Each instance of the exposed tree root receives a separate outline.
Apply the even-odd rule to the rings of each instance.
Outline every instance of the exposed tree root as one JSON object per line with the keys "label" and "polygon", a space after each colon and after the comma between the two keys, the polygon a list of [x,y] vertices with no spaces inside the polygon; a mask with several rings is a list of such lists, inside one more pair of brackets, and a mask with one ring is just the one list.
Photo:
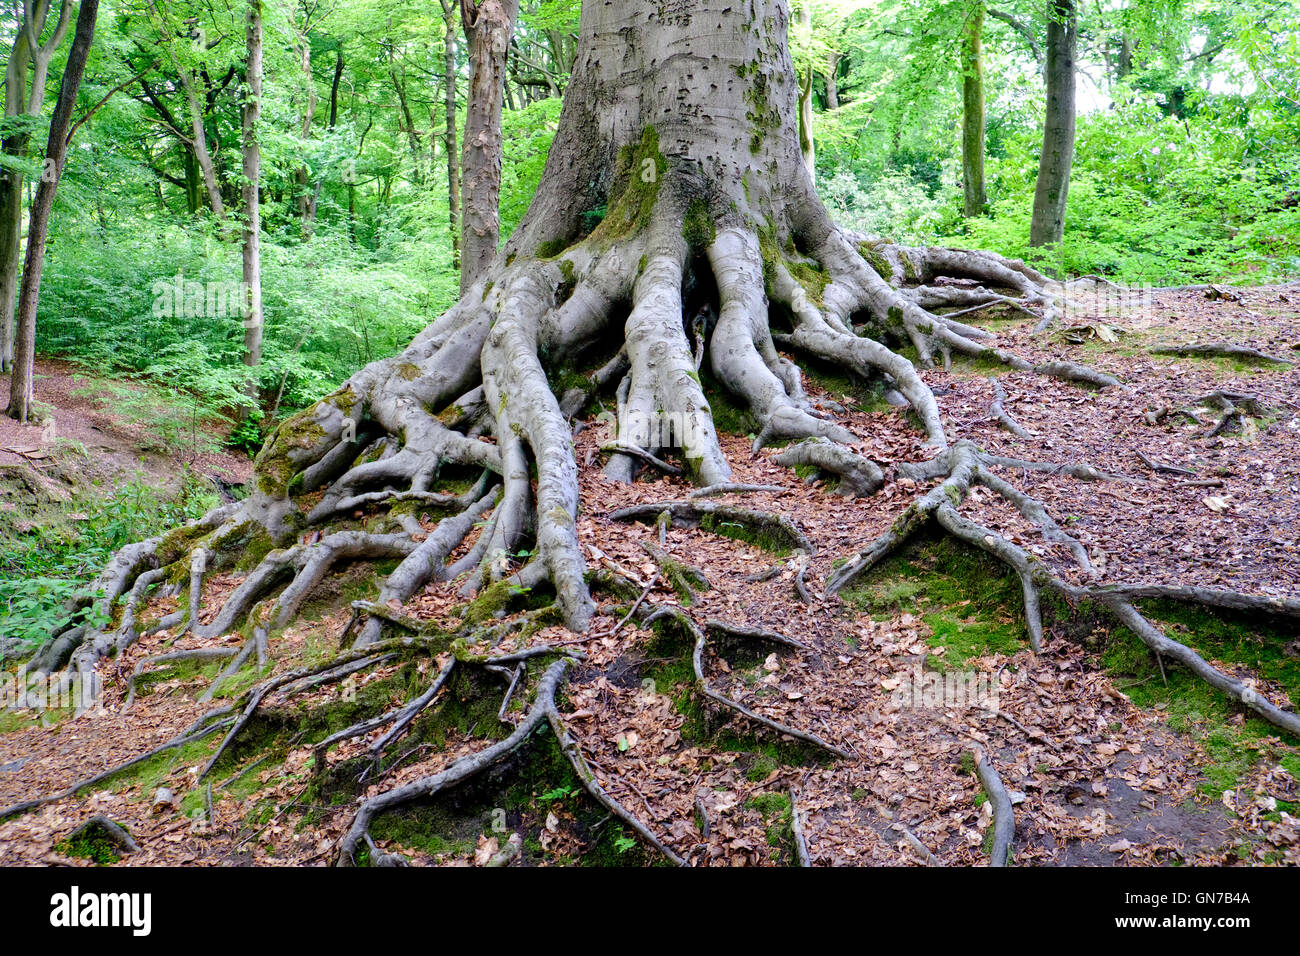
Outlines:
{"label": "exposed tree root", "polygon": [[709,618],[705,624],[705,630],[729,637],[750,640],[759,640],[772,642],[807,651],[807,645],[794,638],[763,628],[737,625],[714,618]]}
{"label": "exposed tree root", "polygon": [[1154,354],[1164,355],[1224,357],[1234,358],[1266,364],[1291,365],[1295,364],[1293,360],[1269,354],[1247,346],[1226,342],[1214,342],[1212,343],[1195,343],[1183,345],[1162,345],[1150,347],[1150,351]]}
{"label": "exposed tree root", "polygon": [[45,805],[73,797],[81,791],[90,788],[161,754],[207,737],[216,731],[234,723],[235,718],[212,721],[229,713],[234,708],[227,706],[208,712],[183,733],[141,755],[102,772],[81,780],[60,791],[50,795],[25,801],[0,810],[0,821],[31,811]]}
{"label": "exposed tree root", "polygon": [[222,660],[229,658],[238,658],[241,652],[239,648],[203,648],[175,651],[144,658],[138,662],[129,678],[124,708],[129,708],[135,697],[136,681],[145,668],[151,664],[170,663],[181,661],[199,661]]}
{"label": "exposed tree root", "polygon": [[[853,755],[814,734],[796,729],[766,717],[716,691],[710,684],[705,672],[704,659],[708,641],[707,628],[701,628],[682,609],[667,605],[650,608],[642,622],[646,627],[661,619],[671,619],[685,633],[693,639],[692,663],[697,689],[701,695],[721,708],[734,712],[783,736],[787,736],[813,746],[837,758],[853,760]],[[728,636],[771,641],[780,645],[794,647],[798,644],[781,635],[766,630],[734,627],[714,621],[711,628]]]}
{"label": "exposed tree root", "polygon": [[[988,357],[1014,368],[1106,387],[1116,380],[1068,362],[1034,365],[989,344],[989,333],[927,309],[968,308],[997,301],[1053,310],[1064,301],[1063,289],[1022,264],[981,253],[904,248],[849,235],[833,226],[814,203],[808,221],[736,222],[719,200],[709,243],[694,248],[683,238],[681,198],[660,185],[660,198],[637,228],[610,246],[600,230],[551,259],[523,257],[503,263],[398,356],[368,365],[340,389],[282,426],[259,455],[252,496],[220,507],[188,528],[122,549],[96,582],[98,613],[109,617],[119,597],[128,596],[116,628],[105,633],[88,626],[85,602],[73,609],[73,622],[32,662],[35,672],[85,668],[138,639],[134,611],[162,589],[188,585],[183,616],[166,622],[204,639],[250,623],[259,656],[333,571],[353,562],[400,561],[380,587],[378,605],[402,603],[431,581],[466,576],[465,594],[509,577],[527,587],[551,586],[568,627],[582,632],[593,610],[575,530],[578,484],[569,419],[605,388],[616,387],[618,429],[605,473],[630,481],[638,464],[689,477],[701,488],[688,502],[669,503],[675,520],[716,525],[738,524],[747,532],[811,553],[807,539],[784,519],[699,499],[771,489],[733,485],[696,369],[707,360],[710,372],[759,422],[754,451],[773,441],[792,441],[774,460],[792,467],[810,466],[834,476],[845,495],[870,495],[885,481],[882,468],[852,449],[859,438],[823,413],[804,395],[799,368],[775,348],[778,342],[859,376],[877,377],[909,403],[932,445],[948,444],[931,391],[892,343],[911,345],[926,366],[937,353]],[[581,385],[555,394],[546,372],[606,345],[627,303],[619,349]],[[706,263],[718,297],[685,326],[681,307],[690,272]],[[205,615],[202,592],[214,573],[244,572],[238,586]],[[444,474],[478,473],[478,483],[456,494],[436,489]],[[381,641],[383,620],[370,613],[357,636],[358,647]],[[789,317],[789,331],[773,336],[768,303]],[[430,532],[420,516],[445,513]],[[449,559],[480,528],[470,550]]]}
{"label": "exposed tree root", "polygon": [[814,438],[794,443],[772,458],[776,463],[790,467],[811,466],[836,476],[839,480],[839,492],[850,497],[866,497],[878,490],[884,482],[884,474],[878,465],[843,446],[824,438]]}
{"label": "exposed tree root", "polygon": [[695,489],[691,491],[689,497],[693,499],[734,494],[767,493],[784,493],[788,491],[785,487],[776,485],[722,483],[720,484]]}
{"label": "exposed tree root", "polygon": [[562,751],[588,792],[602,805],[673,862],[682,866],[683,860],[670,849],[643,823],[603,789],[587,764],[576,741],[563,723],[555,703],[556,694],[571,660],[562,658],[549,666],[539,682],[529,711],[508,737],[478,752],[458,759],[442,771],[379,794],[362,802],[347,832],[340,842],[336,860],[341,865],[354,864],[357,845],[367,837],[370,824],[376,815],[410,801],[432,797],[457,785],[484,771],[527,743],[545,721],[550,727]]}
{"label": "exposed tree root", "polygon": [[1020,438],[1027,439],[1032,437],[1028,431],[1022,426],[1005,410],[1004,405],[1006,398],[1005,390],[998,379],[994,377],[990,379],[994,394],[994,397],[990,405],[990,414],[1001,427]]}
{"label": "exposed tree root", "polygon": [[708,591],[712,585],[703,571],[691,565],[678,561],[661,549],[648,542],[643,542],[642,547],[660,569],[660,574],[673,590],[688,604],[693,602],[697,596],[697,591]]}
{"label": "exposed tree root", "polygon": [[667,512],[674,521],[686,527],[700,527],[725,534],[728,527],[733,527],[772,547],[801,550],[807,554],[815,553],[815,546],[792,521],[783,515],[705,501],[667,501],[618,509],[609,515],[612,520],[654,523],[662,512]]}
{"label": "exposed tree root", "polygon": [[990,867],[1005,867],[1008,862],[1015,831],[1015,823],[1012,802],[997,772],[989,761],[987,754],[981,754],[976,765],[976,773],[992,806],[994,830],[992,847],[990,851]]}
{"label": "exposed tree root", "polygon": [[1035,652],[1041,648],[1043,632],[1039,595],[1046,589],[1072,605],[1091,600],[1108,609],[1117,621],[1133,632],[1163,662],[1164,657],[1176,660],[1211,685],[1286,731],[1300,735],[1300,717],[1275,706],[1250,686],[1219,671],[1186,646],[1168,637],[1139,612],[1132,602],[1140,598],[1163,597],[1227,609],[1260,611],[1289,616],[1300,616],[1300,602],[1203,588],[1075,585],[1062,578],[1046,564],[1006,538],[964,517],[957,510],[973,485],[982,485],[1000,496],[1038,527],[1046,540],[1068,548],[1085,574],[1092,574],[1083,545],[1060,529],[1038,502],[987,470],[999,459],[985,455],[969,442],[960,442],[936,460],[937,470],[918,470],[932,479],[947,471],[946,478],[911,504],[893,526],[828,578],[827,592],[837,593],[877,564],[932,519],[956,538],[996,558],[1017,573],[1022,585],[1027,630]]}

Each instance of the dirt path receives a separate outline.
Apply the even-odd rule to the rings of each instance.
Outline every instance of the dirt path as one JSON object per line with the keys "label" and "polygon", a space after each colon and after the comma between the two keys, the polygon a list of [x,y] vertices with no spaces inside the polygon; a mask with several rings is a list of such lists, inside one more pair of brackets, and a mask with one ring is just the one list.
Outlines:
{"label": "dirt path", "polygon": [[[118,380],[107,381],[70,362],[39,357],[35,365],[35,388],[38,404],[54,409],[47,422],[26,427],[0,414],[0,466],[28,464],[45,470],[58,461],[72,477],[88,482],[115,484],[142,474],[147,481],[160,487],[174,487],[186,462],[197,473],[239,485],[251,476],[251,464],[246,455],[178,448],[154,433],[147,420],[132,421],[124,412],[117,389],[143,396],[144,390]],[[0,376],[0,395],[8,396],[9,375]]]}

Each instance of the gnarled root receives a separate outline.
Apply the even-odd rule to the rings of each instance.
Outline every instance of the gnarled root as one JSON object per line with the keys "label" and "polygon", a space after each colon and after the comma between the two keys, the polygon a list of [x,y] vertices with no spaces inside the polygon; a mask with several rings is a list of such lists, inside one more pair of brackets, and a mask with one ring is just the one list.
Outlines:
{"label": "gnarled root", "polygon": [[[989,471],[993,465],[1028,466],[1034,464],[986,455],[971,443],[962,441],[927,465],[914,468],[913,476],[932,479],[947,474],[939,484],[912,503],[889,529],[831,575],[827,583],[828,594],[842,590],[885,558],[931,519],[956,538],[987,553],[1011,568],[1021,580],[1028,633],[1035,652],[1041,648],[1043,632],[1039,595],[1046,589],[1072,605],[1091,600],[1106,608],[1160,658],[1177,660],[1199,677],[1280,728],[1300,735],[1300,717],[1276,706],[1255,689],[1213,667],[1190,648],[1170,638],[1146,618],[1132,603],[1139,598],[1162,597],[1228,609],[1259,611],[1300,618],[1300,601],[1265,598],[1225,590],[1181,587],[1077,585],[1064,579],[1047,564],[1006,538],[960,514],[958,509],[973,485],[981,485],[1001,497],[1038,528],[1046,540],[1069,550],[1085,576],[1093,576],[1085,548],[1056,524],[1040,503]],[[1098,473],[1089,466],[1073,466],[1078,474],[1096,479]]]}
{"label": "gnarled root", "polygon": [[429,798],[450,789],[483,772],[527,743],[545,722],[550,726],[560,747],[589,794],[675,864],[682,865],[684,861],[661,841],[644,823],[627,810],[600,785],[586,761],[576,740],[565,726],[555,702],[557,691],[572,660],[562,657],[549,666],[539,681],[529,711],[508,737],[480,751],[460,758],[441,771],[371,797],[361,803],[347,831],[338,846],[336,861],[339,865],[352,865],[359,844],[368,837],[369,825],[378,814],[410,801]]}
{"label": "gnarled root", "polygon": [[[845,495],[871,495],[884,481],[882,468],[855,450],[860,439],[808,399],[798,367],[777,349],[778,342],[859,376],[877,376],[909,403],[931,445],[948,447],[935,398],[914,367],[890,343],[911,344],[925,366],[938,354],[990,355],[1009,366],[1103,386],[1115,380],[1071,363],[1032,364],[991,346],[987,332],[929,310],[1012,299],[1021,307],[1056,308],[1064,292],[1024,265],[982,253],[912,249],[867,241],[834,227],[814,202],[806,215],[764,215],[715,197],[703,205],[712,224],[708,240],[684,237],[681,225],[699,184],[673,172],[635,229],[613,240],[600,229],[552,259],[522,257],[498,264],[462,301],[422,332],[402,354],[367,366],[338,390],[278,428],[257,459],[254,493],[177,532],[122,549],[94,585],[104,596],[73,607],[73,622],[37,656],[33,671],[86,670],[100,657],[122,651],[140,636],[135,614],[156,595],[188,586],[181,610],[156,623],[210,639],[249,622],[260,662],[274,636],[337,568],[358,561],[400,560],[379,588],[379,605],[405,602],[430,582],[465,576],[464,594],[507,578],[529,588],[552,587],[567,626],[582,632],[593,611],[576,530],[578,495],[570,418],[606,386],[616,390],[618,431],[605,472],[626,482],[640,465],[687,475],[708,494],[730,488],[730,474],[697,369],[707,360],[710,374],[759,420],[753,451],[773,441],[794,442],[774,457],[789,467],[809,466],[836,477]],[[599,350],[608,355],[584,387],[554,388],[548,375]],[[754,516],[714,511],[694,499],[671,506],[683,521],[752,523]],[[218,608],[203,608],[205,583],[232,570],[244,577]],[[360,647],[383,641],[384,618],[365,612],[355,638]],[[686,323],[682,303],[700,286],[716,290],[716,299]],[[807,541],[775,519],[757,528],[811,554]],[[468,473],[480,476],[460,494],[439,490],[440,481]],[[127,598],[115,628],[98,631],[91,621],[110,618],[122,596]],[[788,318],[789,332],[773,335],[768,304]]]}

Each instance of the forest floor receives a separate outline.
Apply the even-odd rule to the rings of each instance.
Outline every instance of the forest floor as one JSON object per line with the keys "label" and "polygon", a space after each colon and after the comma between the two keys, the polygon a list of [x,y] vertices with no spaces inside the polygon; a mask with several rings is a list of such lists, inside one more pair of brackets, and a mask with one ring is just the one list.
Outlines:
{"label": "forest floor", "polygon": [[[714,410],[736,481],[782,489],[714,500],[787,515],[816,546],[810,559],[715,532],[672,526],[661,540],[673,559],[700,568],[711,586],[692,594],[657,583],[646,600],[681,607],[702,627],[711,619],[783,633],[805,648],[712,640],[704,664],[711,687],[763,715],[850,753],[839,759],[703,702],[692,688],[691,646],[631,623],[613,631],[627,607],[609,599],[584,639],[555,626],[509,632],[494,653],[563,642],[583,653],[563,695],[562,714],[604,788],[692,865],[794,864],[796,811],[813,865],[985,864],[993,812],[973,771],[981,753],[997,768],[1014,802],[1016,865],[1300,864],[1300,741],[1284,736],[1169,663],[1161,666],[1130,633],[1082,613],[1048,616],[1042,654],[1028,649],[1018,581],[981,556],[940,537],[913,543],[838,598],[821,593],[828,572],[886,528],[923,488],[897,480],[869,499],[847,499],[749,451],[752,423],[717,399]],[[1196,584],[1300,598],[1300,368],[1289,365],[1151,354],[1153,344],[1228,341],[1300,361],[1300,286],[1239,289],[1213,300],[1200,290],[1160,293],[1145,312],[1069,320],[1053,332],[1034,336],[1029,319],[985,317],[1002,344],[1037,362],[1066,356],[1118,376],[1126,386],[1099,391],[966,363],[922,373],[936,393],[949,439],[968,438],[994,453],[1047,462],[1088,462],[1113,478],[1089,483],[1050,474],[1007,473],[1085,545],[1103,582]],[[330,750],[326,774],[310,741],[405,700],[433,677],[436,662],[382,666],[357,683],[265,705],[262,719],[220,761],[208,791],[196,779],[218,742],[213,736],[133,768],[94,789],[0,823],[0,864],[89,863],[64,838],[96,813],[125,824],[141,848],[120,864],[325,864],[352,817],[355,799],[429,774],[510,731],[521,705],[497,706],[506,687],[453,679],[379,776],[355,782],[371,739],[361,736]],[[654,863],[659,857],[587,797],[550,738],[540,736],[486,775],[433,801],[381,816],[372,828],[377,846],[421,864],[482,865],[518,833],[521,864]],[[163,630],[103,665],[105,705],[78,718],[14,710],[0,715],[0,807],[52,792],[168,741],[208,708],[197,701],[220,666],[175,665],[143,672],[135,701],[125,706],[128,677],[144,657],[199,643]],[[1145,601],[1143,611],[1224,671],[1254,678],[1259,691],[1280,706],[1300,706],[1300,636],[1292,626]],[[595,421],[574,439],[582,471],[579,534],[588,560],[648,586],[657,570],[642,545],[661,541],[655,526],[611,521],[617,507],[687,497],[684,480],[652,474],[632,486],[609,483],[600,473],[603,428]],[[349,568],[273,643],[264,670],[250,664],[216,694],[231,700],[258,678],[329,658],[349,618],[351,600],[373,595],[371,567]],[[839,404],[868,456],[881,463],[927,459],[921,435],[870,389],[813,370],[806,385],[817,401]],[[998,498],[975,490],[962,511],[1028,548],[1068,579],[1077,576],[1066,551],[1043,540]],[[403,612],[454,629],[464,602],[448,582],[413,597]],[[1211,436],[1220,415],[1199,400],[1214,389],[1254,395],[1254,410]],[[1001,430],[989,414],[995,373],[1028,440]],[[239,578],[222,573],[204,594],[209,609]],[[942,678],[950,691],[938,700],[923,693]],[[811,602],[796,593],[802,566]]]}
{"label": "forest floor", "polygon": [[[195,473],[216,477],[233,484],[243,483],[251,475],[251,462],[246,455],[216,449],[212,424],[205,416],[194,424],[184,408],[141,386],[96,374],[70,361],[39,357],[35,364],[35,386],[38,411],[45,411],[41,424],[24,425],[0,415],[0,466],[33,466],[39,471],[53,471],[73,482],[111,485],[138,475],[161,488],[174,487],[181,476],[180,464],[187,464]],[[9,375],[0,375],[0,394],[8,395]]]}

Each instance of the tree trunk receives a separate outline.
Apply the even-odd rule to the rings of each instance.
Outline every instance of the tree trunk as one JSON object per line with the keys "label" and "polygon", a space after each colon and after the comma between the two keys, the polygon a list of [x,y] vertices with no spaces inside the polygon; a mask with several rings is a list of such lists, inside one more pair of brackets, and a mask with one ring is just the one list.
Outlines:
{"label": "tree trunk", "polygon": [[506,79],[506,58],[518,11],[519,0],[461,0],[462,23],[469,45],[470,77],[462,163],[462,199],[461,288],[463,293],[483,274],[496,256],[499,239],[499,200],[501,176],[501,120]]}
{"label": "tree trunk", "polygon": [[[813,112],[812,91],[814,76],[814,70],[811,59],[800,92],[798,110],[798,129],[802,158],[811,178],[815,181],[816,170],[815,163],[815,149],[813,131]],[[805,0],[799,7],[798,17],[801,36],[804,43],[811,43],[811,7],[809,1]]]}
{"label": "tree trunk", "polygon": [[[464,579],[469,593],[504,579],[525,588],[552,589],[566,625],[582,632],[594,611],[577,534],[578,480],[570,418],[600,388],[619,411],[605,474],[630,483],[643,463],[673,457],[696,485],[725,484],[732,473],[712,419],[702,369],[758,422],[752,452],[771,442],[816,439],[797,456],[869,488],[880,469],[851,448],[862,440],[804,394],[800,370],[784,352],[810,356],[861,377],[878,379],[908,402],[928,444],[948,448],[935,397],[897,345],[913,348],[922,364],[955,351],[1032,370],[1028,361],[980,342],[990,334],[930,311],[935,306],[969,306],[1008,298],[939,279],[961,275],[1017,292],[1021,303],[1052,303],[1039,275],[1024,265],[981,253],[896,247],[839,229],[818,199],[801,152],[798,118],[799,89],[789,51],[786,0],[679,0],[643,8],[611,3],[583,4],[579,45],[556,136],[530,208],[499,256],[492,256],[460,300],[397,356],[370,363],[337,391],[279,427],[259,454],[251,496],[209,516],[210,569],[237,561],[234,528],[258,527],[277,546],[203,629],[229,630],[290,570],[285,561],[307,561],[268,615],[280,628],[337,559],[402,558],[379,590],[379,606],[404,601],[433,579]],[[467,511],[415,545],[410,534],[365,536],[364,547],[328,531],[340,517],[396,494],[428,495],[442,473],[484,473],[460,506]],[[174,562],[154,542],[113,563],[96,585],[112,602],[129,587],[145,561]],[[62,664],[85,637],[93,656],[114,642],[74,628],[42,652],[41,669]],[[602,362],[587,388],[556,389],[558,372]],[[356,637],[363,646],[380,639],[383,620],[371,615]],[[376,458],[360,453],[386,435],[394,452]],[[485,512],[481,533],[458,558],[451,556]],[[316,545],[296,545],[312,526],[326,534]],[[469,21],[472,36],[484,27],[487,3]],[[505,50],[508,20],[500,19],[499,45],[477,48]]]}
{"label": "tree trunk", "polygon": [[65,162],[73,112],[92,41],[99,0],[81,0],[75,31],[50,127],[43,174],[31,207],[27,246],[18,305],[16,345],[8,414],[24,424],[32,417],[35,329],[41,279],[50,218],[54,197]]}
{"label": "tree trunk", "polygon": [[840,52],[832,50],[828,55],[826,79],[826,107],[829,112],[839,108],[838,81],[838,70],[843,57]]}
{"label": "tree trunk", "polygon": [[[306,89],[307,99],[300,131],[300,135],[305,147],[314,122],[317,100],[311,58],[311,41],[304,28],[304,33],[300,36],[295,33],[295,40],[299,44],[297,52]],[[297,204],[301,230],[304,237],[309,237],[313,230],[316,212],[316,198],[310,182],[310,171],[304,162],[295,172],[295,184],[298,191]]]}
{"label": "tree trunk", "polygon": [[[50,59],[61,43],[68,27],[72,0],[62,0],[58,22],[49,40],[43,45],[38,41],[45,28],[50,6],[49,0],[39,0],[34,4],[23,6],[22,18],[5,72],[5,118],[10,119],[40,113],[44,101]],[[21,232],[24,178],[18,170],[0,167],[0,372],[12,371],[15,352],[14,312],[17,287],[18,263],[22,253]],[[27,132],[18,132],[4,138],[3,150],[6,155],[18,158],[27,156],[30,137]],[[30,94],[27,89],[27,75],[30,67],[33,73]]]}
{"label": "tree trunk", "polygon": [[407,98],[404,73],[398,70],[396,62],[391,62],[390,67],[390,75],[399,103],[402,118],[400,124],[406,132],[413,165],[413,183],[418,186],[423,182],[422,153],[419,136]]}
{"label": "tree trunk", "polygon": [[983,0],[976,0],[964,28],[962,55],[963,87],[962,158],[964,197],[963,213],[967,217],[983,215],[987,205],[984,165],[985,159],[985,99],[982,36],[985,13]]}
{"label": "tree trunk", "polygon": [[336,59],[331,87],[329,113],[328,128],[332,129],[336,127],[338,111],[339,90],[344,69],[344,58],[343,49],[341,41],[336,50]]}
{"label": "tree trunk", "polygon": [[[245,331],[245,366],[257,370],[261,363],[263,327],[262,295],[260,273],[260,179],[261,159],[259,137],[260,104],[262,93],[262,15],[261,0],[250,0],[247,21],[247,56],[246,75],[247,91],[243,108],[242,143],[243,200],[245,213],[242,255],[242,273],[246,299],[246,309],[243,319]],[[257,372],[252,372],[247,380],[245,392],[256,408],[260,398]]]}
{"label": "tree trunk", "polygon": [[456,56],[456,8],[451,0],[440,0],[443,12],[444,32],[444,95],[445,127],[444,138],[447,170],[449,223],[452,251],[452,268],[459,270],[461,266],[460,223],[461,191],[459,156],[457,144],[457,106],[456,99],[457,79]]}
{"label": "tree trunk", "polygon": [[1077,14],[1073,0],[1049,0],[1045,75],[1046,83],[1046,110],[1042,148],[1031,223],[1030,245],[1039,246],[1059,243],[1063,237],[1070,175],[1073,157],[1076,121],[1075,106],[1075,61],[1077,41]]}

